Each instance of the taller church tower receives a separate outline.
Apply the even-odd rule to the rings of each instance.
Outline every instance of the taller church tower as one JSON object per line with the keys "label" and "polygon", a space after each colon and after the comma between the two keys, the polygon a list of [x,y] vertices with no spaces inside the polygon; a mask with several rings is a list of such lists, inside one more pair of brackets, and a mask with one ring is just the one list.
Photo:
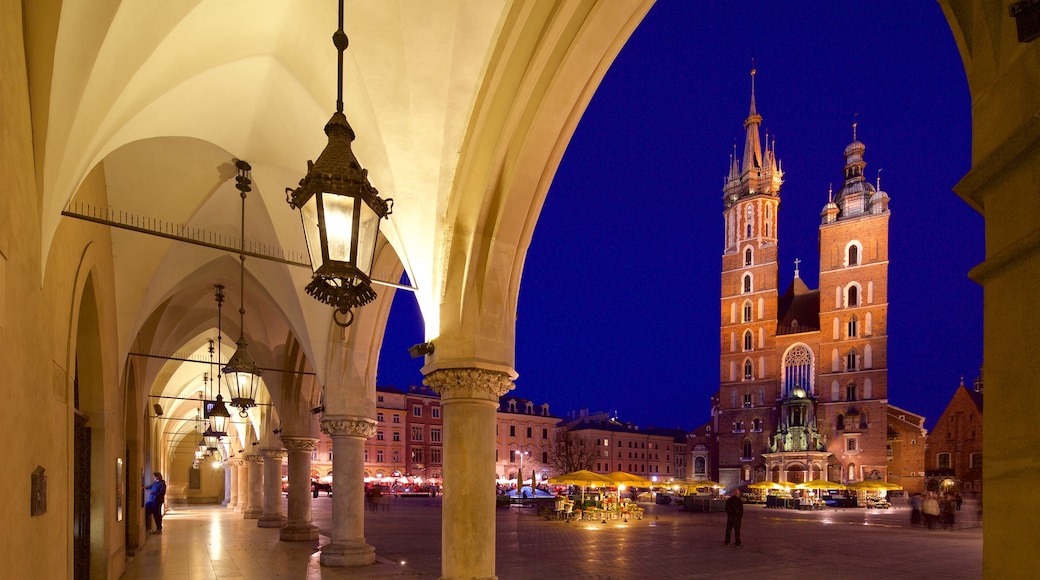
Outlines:
{"label": "taller church tower", "polygon": [[721,277],[721,333],[720,388],[718,402],[719,433],[733,434],[719,439],[719,477],[727,480],[750,479],[750,472],[744,473],[748,462],[740,460],[765,447],[769,434],[762,428],[770,419],[770,408],[777,400],[775,341],[778,295],[778,213],[783,173],[775,154],[775,144],[762,143],[760,136],[761,117],[756,110],[754,83],[756,71],[751,70],[751,110],[744,124],[746,133],[742,160],[734,152],[723,188],[725,240]]}

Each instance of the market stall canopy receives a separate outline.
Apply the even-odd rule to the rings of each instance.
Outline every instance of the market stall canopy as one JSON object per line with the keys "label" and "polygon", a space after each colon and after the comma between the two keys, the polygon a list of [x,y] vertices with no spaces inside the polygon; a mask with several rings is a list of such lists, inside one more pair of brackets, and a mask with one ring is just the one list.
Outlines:
{"label": "market stall canopy", "polygon": [[904,489],[901,485],[889,482],[878,480],[863,480],[848,485],[848,489],[861,490],[877,490],[896,491]]}
{"label": "market stall canopy", "polygon": [[547,483],[560,485],[597,486],[602,486],[609,485],[611,482],[603,476],[588,470],[580,470],[560,475],[549,479]]}
{"label": "market stall canopy", "polygon": [[820,479],[816,479],[811,481],[799,484],[795,487],[799,489],[833,489],[844,490],[848,487],[843,484]]}
{"label": "market stall canopy", "polygon": [[691,487],[698,488],[721,488],[725,487],[720,483],[710,480],[703,480],[701,481],[695,481],[691,483]]}
{"label": "market stall canopy", "polygon": [[780,483],[765,481],[761,482],[756,482],[748,485],[749,488],[754,489],[777,490],[784,489],[788,489],[794,485],[788,482]]}
{"label": "market stall canopy", "polygon": [[646,487],[653,485],[652,481],[643,477],[623,471],[614,471],[604,476],[612,485],[620,485]]}

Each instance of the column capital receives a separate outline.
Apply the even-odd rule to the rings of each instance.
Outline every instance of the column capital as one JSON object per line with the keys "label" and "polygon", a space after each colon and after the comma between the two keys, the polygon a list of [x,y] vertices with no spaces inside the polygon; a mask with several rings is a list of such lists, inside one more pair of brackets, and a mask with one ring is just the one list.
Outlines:
{"label": "column capital", "polygon": [[327,416],[321,420],[321,430],[326,434],[333,437],[338,436],[351,436],[366,439],[375,435],[377,422],[369,418],[352,416]]}
{"label": "column capital", "polygon": [[274,449],[268,448],[266,449],[261,449],[260,452],[262,456],[266,459],[278,460],[287,457],[287,450],[282,448]]}
{"label": "column capital", "polygon": [[308,452],[312,451],[316,448],[317,438],[303,437],[286,437],[282,436],[281,440],[286,449],[291,452],[294,451],[304,451]]}
{"label": "column capital", "polygon": [[508,373],[479,368],[452,368],[436,370],[427,375],[423,382],[445,399],[458,399],[469,398],[482,399],[498,403],[498,399],[515,386]]}
{"label": "column capital", "polygon": [[231,458],[227,459],[228,465],[233,468],[238,468],[242,466],[245,462],[242,458],[238,457],[234,457],[236,458]]}
{"label": "column capital", "polygon": [[254,464],[263,464],[263,458],[260,454],[256,453],[251,453],[244,456],[244,460]]}

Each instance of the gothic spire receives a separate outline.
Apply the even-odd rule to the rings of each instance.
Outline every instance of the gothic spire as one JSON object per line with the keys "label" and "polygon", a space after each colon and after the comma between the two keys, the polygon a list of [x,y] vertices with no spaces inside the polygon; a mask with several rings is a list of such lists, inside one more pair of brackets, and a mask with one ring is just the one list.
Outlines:
{"label": "gothic spire", "polygon": [[749,115],[744,124],[746,131],[746,137],[743,161],[743,171],[749,171],[753,169],[762,167],[762,154],[759,129],[762,120],[761,116],[757,114],[755,102],[755,98],[754,81],[757,70],[753,67],[750,72],[751,78],[751,101]]}

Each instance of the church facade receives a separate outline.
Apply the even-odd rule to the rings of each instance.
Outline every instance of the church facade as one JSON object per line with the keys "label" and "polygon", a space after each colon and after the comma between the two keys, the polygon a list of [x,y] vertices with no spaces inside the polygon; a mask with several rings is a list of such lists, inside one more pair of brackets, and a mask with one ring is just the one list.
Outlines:
{"label": "church facade", "polygon": [[840,191],[832,192],[819,217],[819,289],[810,289],[800,277],[797,260],[793,281],[781,292],[778,270],[780,192],[784,176],[774,145],[760,139],[761,116],[756,111],[753,70],[750,113],[744,123],[746,134],[742,158],[733,155],[724,187],[725,250],[722,258],[720,314],[720,389],[712,400],[715,437],[713,464],[720,482],[730,488],[759,481],[800,482],[821,479],[844,483],[888,477],[888,410],[887,353],[889,197],[864,179],[864,144],[855,139],[845,149],[844,179]]}

